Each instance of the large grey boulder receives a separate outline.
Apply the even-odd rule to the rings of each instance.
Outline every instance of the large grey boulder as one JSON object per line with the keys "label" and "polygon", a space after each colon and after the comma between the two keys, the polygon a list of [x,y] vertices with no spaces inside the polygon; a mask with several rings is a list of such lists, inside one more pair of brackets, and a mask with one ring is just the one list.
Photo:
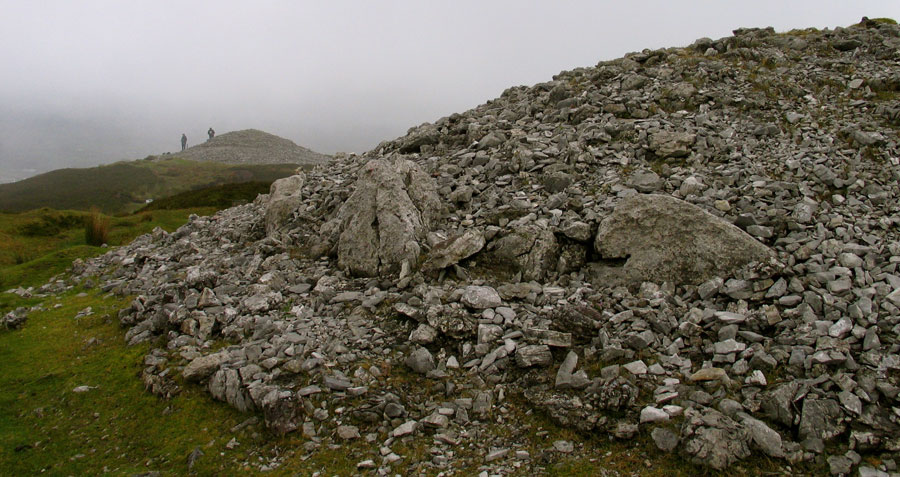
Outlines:
{"label": "large grey boulder", "polygon": [[599,277],[607,281],[629,284],[638,284],[644,281],[669,282],[676,284],[697,284],[716,276],[726,276],[752,261],[764,261],[774,255],[768,248],[735,226],[710,214],[696,206],[670,196],[652,194],[633,196],[622,201],[609,216],[601,222],[594,244],[595,250],[606,260],[627,259],[622,267],[599,267]]}
{"label": "large grey boulder", "polygon": [[319,233],[330,248],[335,248],[339,267],[357,276],[372,276],[399,271],[404,261],[413,266],[417,263],[421,250],[421,244],[433,221],[437,219],[441,207],[434,180],[413,162],[401,159],[371,160],[359,170],[355,191],[341,207],[335,217],[323,225]]}
{"label": "large grey boulder", "polygon": [[292,215],[303,203],[301,192],[306,180],[306,176],[302,172],[293,176],[279,179],[273,182],[270,188],[269,198],[265,210],[265,225],[267,235],[270,235],[289,222]]}

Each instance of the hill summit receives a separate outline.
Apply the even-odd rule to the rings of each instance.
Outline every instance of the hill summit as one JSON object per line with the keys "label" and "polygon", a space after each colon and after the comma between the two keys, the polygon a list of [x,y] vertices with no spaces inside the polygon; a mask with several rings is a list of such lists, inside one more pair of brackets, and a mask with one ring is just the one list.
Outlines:
{"label": "hill summit", "polygon": [[286,163],[302,165],[309,164],[319,164],[327,161],[330,157],[298,145],[287,139],[255,129],[247,129],[222,134],[177,154],[177,156],[194,161],[217,162],[231,164],[275,164]]}

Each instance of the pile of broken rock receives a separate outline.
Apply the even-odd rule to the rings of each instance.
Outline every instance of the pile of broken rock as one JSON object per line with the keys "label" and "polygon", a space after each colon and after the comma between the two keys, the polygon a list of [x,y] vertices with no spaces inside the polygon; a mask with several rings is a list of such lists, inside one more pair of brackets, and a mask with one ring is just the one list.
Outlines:
{"label": "pile of broken rock", "polygon": [[[100,277],[103,288],[136,298],[120,315],[130,344],[150,340],[160,345],[146,356],[144,378],[149,390],[167,396],[177,391],[176,372],[240,410],[260,412],[271,430],[306,434],[311,453],[322,439],[367,439],[373,453],[358,465],[381,473],[425,466],[500,472],[522,465],[539,466],[511,442],[485,434],[488,424],[501,425],[522,406],[584,433],[632,440],[645,427],[658,447],[720,470],[757,452],[791,463],[814,460],[838,475],[849,473],[867,453],[881,457],[884,468],[860,467],[869,475],[891,470],[900,445],[900,196],[897,134],[900,82],[900,27],[871,20],[849,28],[776,34],[770,29],[743,29],[721,40],[700,39],[689,47],[646,51],[557,75],[552,82],[510,89],[482,106],[419,127],[365,155],[331,163],[275,183],[269,195],[209,217],[196,217],[172,234],[157,230],[99,258],[73,264],[75,278]],[[409,462],[390,448],[400,439],[427,439],[432,445],[430,462]],[[475,439],[487,449],[477,458],[456,455],[453,449]]]}

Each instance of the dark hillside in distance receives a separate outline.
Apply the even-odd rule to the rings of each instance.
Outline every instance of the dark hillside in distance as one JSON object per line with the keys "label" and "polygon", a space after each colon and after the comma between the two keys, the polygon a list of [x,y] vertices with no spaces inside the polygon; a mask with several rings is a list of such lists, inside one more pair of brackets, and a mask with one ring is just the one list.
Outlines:
{"label": "dark hillside in distance", "polygon": [[185,191],[222,184],[244,182],[270,182],[293,174],[297,166],[293,164],[232,165],[197,162],[173,158],[159,160],[123,162],[86,169],[60,169],[9,184],[0,184],[0,211],[19,212],[45,207],[64,209],[86,210],[95,207],[108,214],[131,212],[143,206],[147,200],[170,196]]}
{"label": "dark hillside in distance", "polygon": [[184,192],[168,197],[156,200],[140,209],[137,213],[156,210],[175,210],[196,207],[208,207],[225,208],[251,202],[260,194],[268,194],[272,182],[244,182],[240,183],[224,184]]}

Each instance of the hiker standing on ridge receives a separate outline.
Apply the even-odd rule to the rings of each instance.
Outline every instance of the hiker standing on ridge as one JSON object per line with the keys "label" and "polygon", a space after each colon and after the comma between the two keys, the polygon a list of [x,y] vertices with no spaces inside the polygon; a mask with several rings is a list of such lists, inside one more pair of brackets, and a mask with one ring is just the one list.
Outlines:
{"label": "hiker standing on ridge", "polygon": [[215,131],[210,127],[208,131],[209,138],[210,140],[214,137],[215,133]]}
{"label": "hiker standing on ridge", "polygon": [[187,139],[186,134],[183,133],[181,139],[181,150],[184,151],[186,147],[187,143]]}

